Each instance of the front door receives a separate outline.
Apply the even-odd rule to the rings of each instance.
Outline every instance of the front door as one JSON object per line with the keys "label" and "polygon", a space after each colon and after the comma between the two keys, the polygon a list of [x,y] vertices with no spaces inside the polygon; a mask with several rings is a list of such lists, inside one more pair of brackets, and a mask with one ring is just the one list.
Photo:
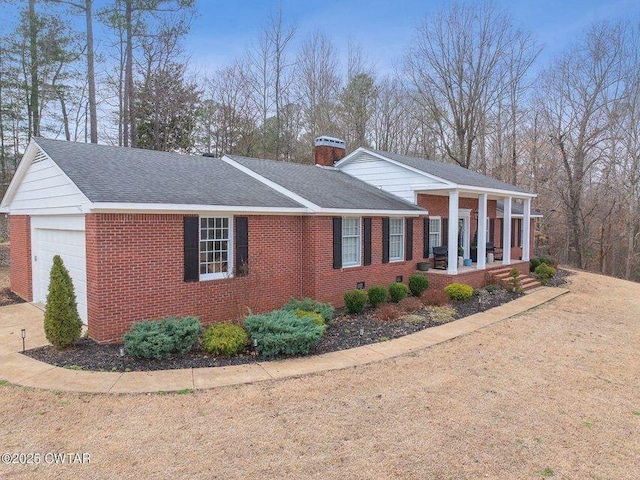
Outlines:
{"label": "front door", "polygon": [[470,258],[470,211],[461,209],[459,212],[458,227],[458,248],[459,252],[461,246],[463,251],[464,252],[462,256],[466,259]]}

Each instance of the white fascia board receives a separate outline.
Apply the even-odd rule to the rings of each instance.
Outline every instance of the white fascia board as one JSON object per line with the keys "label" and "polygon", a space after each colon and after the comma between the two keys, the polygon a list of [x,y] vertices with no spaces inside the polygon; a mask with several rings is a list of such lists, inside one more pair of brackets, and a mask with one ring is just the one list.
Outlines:
{"label": "white fascia board", "polygon": [[319,211],[314,213],[318,215],[342,215],[375,216],[409,216],[416,217],[422,215],[429,215],[427,210],[420,211],[412,210],[379,210],[357,209],[337,209],[323,208]]}
{"label": "white fascia board", "polygon": [[516,198],[536,198],[537,194],[533,193],[529,193],[506,190],[465,185],[459,185],[458,187],[461,192],[472,193],[478,194],[483,193],[496,194],[494,195]]}
{"label": "white fascia board", "polygon": [[250,169],[242,165],[225,155],[221,159],[221,160],[257,180],[285,196],[303,205],[309,209],[314,211],[320,208],[320,207],[301,196],[262,176]]}
{"label": "white fascia board", "polygon": [[267,207],[245,206],[215,205],[170,204],[134,203],[124,203],[94,202],[84,213],[105,213],[190,213],[197,212],[220,213],[251,213],[275,215],[298,215],[312,213],[309,209],[302,207]]}

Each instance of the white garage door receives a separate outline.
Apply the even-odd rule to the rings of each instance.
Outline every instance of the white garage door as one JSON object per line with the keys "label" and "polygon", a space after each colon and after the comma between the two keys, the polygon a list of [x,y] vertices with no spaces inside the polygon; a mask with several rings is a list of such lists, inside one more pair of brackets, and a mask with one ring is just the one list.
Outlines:
{"label": "white garage door", "polygon": [[74,284],[79,314],[85,325],[87,320],[86,281],[86,261],[84,217],[32,217],[31,225],[32,229],[33,286],[34,302],[46,303],[53,257],[57,254],[61,256]]}

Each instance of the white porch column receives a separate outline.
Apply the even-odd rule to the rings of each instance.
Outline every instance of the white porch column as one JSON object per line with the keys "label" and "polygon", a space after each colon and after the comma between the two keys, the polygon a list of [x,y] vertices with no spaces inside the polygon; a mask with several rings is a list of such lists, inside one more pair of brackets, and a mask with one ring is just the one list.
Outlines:
{"label": "white porch column", "polygon": [[458,236],[459,194],[456,190],[449,193],[449,208],[448,231],[448,257],[447,274],[457,274],[458,248]]}
{"label": "white porch column", "polygon": [[486,229],[487,221],[487,194],[483,193],[478,195],[478,224],[477,247],[477,269],[486,269],[486,253],[487,233]]}
{"label": "white porch column", "polygon": [[522,248],[522,261],[530,261],[530,251],[531,247],[530,242],[530,235],[531,213],[531,198],[525,198],[524,201],[523,231]]}
{"label": "white porch column", "polygon": [[512,197],[504,197],[504,203],[503,220],[504,224],[503,233],[502,246],[503,244],[503,265],[511,265],[511,234],[512,212]]}

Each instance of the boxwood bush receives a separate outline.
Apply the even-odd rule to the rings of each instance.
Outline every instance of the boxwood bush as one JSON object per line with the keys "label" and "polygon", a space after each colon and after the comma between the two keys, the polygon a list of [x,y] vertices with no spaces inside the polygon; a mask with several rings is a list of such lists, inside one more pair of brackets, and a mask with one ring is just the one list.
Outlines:
{"label": "boxwood bush", "polygon": [[310,350],[320,339],[324,331],[324,327],[316,324],[316,320],[307,316],[299,318],[294,311],[286,310],[277,310],[263,315],[249,315],[245,320],[245,327],[251,339],[257,342],[256,349],[260,354],[266,357],[273,357],[279,355],[285,355],[308,354]]}
{"label": "boxwood bush", "polygon": [[544,256],[538,256],[530,259],[530,263],[529,270],[533,273],[540,264],[544,263],[549,266],[556,268],[559,262],[554,258],[545,254]]}
{"label": "boxwood bush", "polygon": [[368,299],[371,306],[375,308],[379,305],[383,304],[387,302],[388,295],[386,287],[382,286],[374,286],[369,288],[368,293]]}
{"label": "boxwood bush", "polygon": [[455,282],[449,285],[444,288],[445,292],[451,300],[456,301],[463,301],[468,299],[472,297],[474,292],[473,288],[469,285]]}
{"label": "boxwood bush", "polygon": [[230,323],[215,323],[205,330],[202,340],[202,347],[205,352],[216,355],[231,356],[236,355],[245,350],[248,342],[248,334],[242,326]]}
{"label": "boxwood bush", "polygon": [[343,297],[344,299],[345,305],[349,313],[356,314],[361,313],[364,309],[367,302],[368,296],[366,291],[357,289],[345,292]]}
{"label": "boxwood bush", "polygon": [[536,277],[543,285],[547,285],[550,279],[553,278],[557,270],[551,266],[550,266],[545,263],[541,263],[541,264],[537,266],[534,273]]}
{"label": "boxwood bush", "polygon": [[429,280],[426,275],[418,274],[414,274],[409,277],[409,281],[408,283],[409,289],[413,296],[420,297],[425,290],[429,287]]}
{"label": "boxwood bush", "polygon": [[408,287],[404,284],[399,282],[394,282],[389,285],[389,295],[393,303],[397,303],[407,296],[409,291]]}
{"label": "boxwood bush", "polygon": [[329,323],[331,321],[334,311],[334,307],[328,303],[321,303],[315,300],[309,298],[299,299],[292,298],[283,308],[285,310],[294,312],[298,310],[301,310],[309,312],[314,312],[320,314],[323,318],[325,323]]}
{"label": "boxwood bush", "polygon": [[194,317],[185,317],[179,321],[176,317],[171,317],[158,321],[145,321],[134,324],[128,333],[124,335],[124,342],[127,353],[134,357],[150,359],[151,358],[160,359],[165,358],[176,352],[182,354],[189,352],[196,343],[201,331],[200,321]]}

